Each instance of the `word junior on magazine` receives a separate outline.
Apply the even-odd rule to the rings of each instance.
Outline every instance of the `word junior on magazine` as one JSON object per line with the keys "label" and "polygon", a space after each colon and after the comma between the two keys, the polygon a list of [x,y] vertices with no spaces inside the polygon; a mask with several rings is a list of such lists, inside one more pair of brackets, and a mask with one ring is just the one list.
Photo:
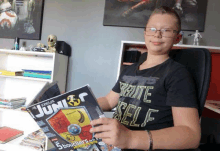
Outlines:
{"label": "word junior on magazine", "polygon": [[57,96],[40,102],[29,106],[26,108],[32,117],[37,123],[49,139],[58,150],[63,151],[81,150],[92,151],[102,151],[104,147],[103,142],[99,143],[101,141],[94,138],[94,133],[90,133],[89,131],[92,126],[90,125],[90,121],[99,118],[104,117],[104,114],[100,108],[90,88],[86,84],[86,86],[80,88]]}

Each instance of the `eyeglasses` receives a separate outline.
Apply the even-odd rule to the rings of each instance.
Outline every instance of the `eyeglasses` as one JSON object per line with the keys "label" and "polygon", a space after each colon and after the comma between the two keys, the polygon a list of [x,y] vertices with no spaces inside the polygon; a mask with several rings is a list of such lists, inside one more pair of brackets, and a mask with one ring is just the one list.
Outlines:
{"label": "eyeglasses", "polygon": [[145,31],[145,35],[147,36],[151,36],[155,35],[157,31],[160,31],[162,37],[172,38],[175,34],[175,33],[179,33],[178,32],[177,30],[174,30],[166,28],[158,30],[156,28],[152,27],[146,27]]}

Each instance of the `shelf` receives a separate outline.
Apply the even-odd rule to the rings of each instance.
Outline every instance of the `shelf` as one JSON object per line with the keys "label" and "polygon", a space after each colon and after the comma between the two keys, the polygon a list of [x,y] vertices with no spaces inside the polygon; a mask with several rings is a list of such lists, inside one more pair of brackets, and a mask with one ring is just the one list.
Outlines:
{"label": "shelf", "polygon": [[8,76],[0,75],[0,79],[1,77],[4,78],[12,78],[17,79],[30,80],[37,81],[48,82],[52,82],[52,80],[50,79],[34,78],[29,77],[17,76]]}
{"label": "shelf", "polygon": [[[12,76],[0,75],[0,96],[7,98],[11,98],[26,97],[26,101],[25,105],[27,105],[33,100],[36,95],[46,82],[52,82],[57,81],[59,86],[60,91],[66,91],[66,80],[68,68],[68,56],[57,53],[40,52],[26,51],[20,51],[12,50],[0,49],[0,69],[4,70],[13,71],[21,71],[22,69],[39,70],[44,70],[51,71],[51,79],[36,78],[32,77],[20,76]],[[23,111],[19,109],[8,109],[0,108],[0,126],[6,126],[24,131],[24,135],[17,138],[5,144],[0,144],[0,150],[9,151],[16,150],[29,151],[33,151],[29,147],[25,147],[20,145],[19,144],[24,137],[28,134],[40,128],[34,119],[30,115],[27,111]],[[46,143],[46,147],[50,142]]]}
{"label": "shelf", "polygon": [[[205,46],[199,45],[201,46],[193,45],[180,44],[177,44],[173,45],[174,50],[176,46],[177,50],[178,48],[178,47],[186,49],[184,48],[205,48],[209,50],[210,52],[215,53],[220,53],[220,47],[210,46]],[[140,49],[141,49],[145,48],[146,50],[145,42],[133,41],[121,41],[121,46],[126,47],[124,46],[131,47],[140,47]]]}
{"label": "shelf", "polygon": [[215,112],[220,114],[220,101],[210,100],[206,100],[205,105],[205,107]]}
{"label": "shelf", "polygon": [[33,56],[47,57],[51,57],[52,58],[55,54],[56,53],[41,52],[26,51],[22,51],[10,50],[0,49],[0,54],[9,54],[7,55],[11,54],[18,55]]}
{"label": "shelf", "polygon": [[179,47],[192,48],[200,48],[213,49],[218,51],[219,52],[220,47],[208,46],[204,46],[190,45],[185,45],[183,44],[179,45],[181,44],[177,44],[173,46],[175,47]]}

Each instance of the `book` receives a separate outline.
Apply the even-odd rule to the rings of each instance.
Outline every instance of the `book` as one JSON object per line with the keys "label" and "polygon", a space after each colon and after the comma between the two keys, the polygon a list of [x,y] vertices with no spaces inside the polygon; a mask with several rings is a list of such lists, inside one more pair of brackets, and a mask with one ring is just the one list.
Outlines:
{"label": "book", "polygon": [[39,78],[47,79],[51,79],[51,75],[42,74],[34,73],[24,73],[23,76],[26,77]]}
{"label": "book", "polygon": [[0,75],[13,76],[23,76],[23,73],[25,72],[21,71],[12,71],[4,70],[0,70]]}
{"label": "book", "polygon": [[46,136],[42,130],[43,129],[38,129],[40,130],[37,130],[29,134],[21,141],[20,145],[29,147],[36,150],[41,150],[45,148]]}
{"label": "book", "polygon": [[51,79],[51,75],[52,71],[38,70],[32,70],[22,69],[24,72],[23,76],[26,77],[40,78],[47,79]]}
{"label": "book", "polygon": [[26,69],[22,69],[24,72],[29,73],[27,72],[31,73],[35,73],[44,74],[51,75],[52,71],[44,70],[32,70]]}
{"label": "book", "polygon": [[0,101],[3,102],[13,102],[22,100],[26,100],[26,97],[14,98],[8,98],[0,97]]}
{"label": "book", "polygon": [[8,142],[22,135],[23,135],[24,132],[20,130],[14,129],[9,127],[3,126],[5,127],[0,127],[0,143],[3,144]]}
{"label": "book", "polygon": [[205,105],[205,107],[215,112],[220,114],[220,101],[212,100],[206,100]]}
{"label": "book", "polygon": [[24,97],[20,98],[10,98],[12,99],[6,98],[8,99],[4,98],[0,98],[0,108],[15,109],[22,107],[26,102],[26,98]]}
{"label": "book", "polygon": [[25,104],[26,100],[27,99],[20,99],[22,100],[12,101],[7,101],[9,102],[5,101],[0,101],[0,104],[5,105],[13,105],[11,106],[15,105],[18,105],[23,104],[21,105]]}
{"label": "book", "polygon": [[13,107],[8,105],[4,105],[0,104],[0,108],[5,109],[13,109]]}
{"label": "book", "polygon": [[[92,126],[90,125],[90,121],[96,119],[104,117],[104,113],[99,106],[95,97],[89,85],[87,85],[82,87],[48,99],[44,100],[37,101],[36,103],[32,103],[27,107],[27,111],[29,112],[31,116],[37,123],[51,142],[56,148],[56,150],[61,151],[83,150],[84,151],[102,151],[106,146],[101,140],[94,137],[94,133],[90,133],[89,131]],[[43,92],[46,92],[49,87],[45,85],[34,100],[39,100],[36,98],[42,98]]]}
{"label": "book", "polygon": [[0,105],[0,108],[7,109],[17,109],[22,107],[24,105],[13,105],[15,106],[9,105]]}

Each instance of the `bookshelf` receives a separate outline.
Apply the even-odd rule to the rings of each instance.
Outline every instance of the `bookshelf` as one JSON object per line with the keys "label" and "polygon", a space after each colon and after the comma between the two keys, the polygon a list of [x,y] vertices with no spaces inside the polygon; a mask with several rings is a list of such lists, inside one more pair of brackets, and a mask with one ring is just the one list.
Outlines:
{"label": "bookshelf", "polygon": [[[172,49],[177,49],[196,48],[204,48],[208,49],[211,53],[212,61],[212,69],[210,83],[210,87],[208,92],[207,99],[205,106],[208,109],[220,115],[220,110],[219,105],[220,103],[219,94],[217,93],[220,88],[220,83],[218,79],[220,75],[220,74],[218,71],[218,65],[220,62],[220,47],[204,46],[187,45],[181,44],[175,44]],[[145,42],[135,41],[121,41],[121,45],[119,58],[117,76],[117,80],[120,74],[124,67],[132,64],[133,63],[123,62],[125,55],[125,51],[129,51],[134,50],[139,51],[142,53],[141,54],[147,51],[147,49],[145,45]],[[212,115],[205,115],[206,113],[202,113],[204,114],[204,116],[212,117]]]}
{"label": "bookshelf", "polygon": [[[0,49],[0,70],[19,71],[23,69],[52,71],[51,79],[47,79],[35,78],[19,76],[8,76],[0,75],[0,97],[9,98],[13,98],[26,97],[27,101],[26,100],[26,105],[30,103],[39,90],[43,87],[46,82],[51,82],[58,81],[58,84],[61,91],[66,91],[66,82],[68,62],[68,56],[56,53],[37,52],[25,51],[18,51],[12,50]],[[13,109],[0,109],[0,126],[7,126],[24,131],[24,135],[17,138],[5,144],[0,144],[0,148],[6,151],[17,150],[27,150],[31,151],[31,149],[23,146],[19,145],[22,139],[30,133],[40,128],[39,127],[29,114],[29,113],[25,111],[21,111],[18,109],[13,110]]]}

